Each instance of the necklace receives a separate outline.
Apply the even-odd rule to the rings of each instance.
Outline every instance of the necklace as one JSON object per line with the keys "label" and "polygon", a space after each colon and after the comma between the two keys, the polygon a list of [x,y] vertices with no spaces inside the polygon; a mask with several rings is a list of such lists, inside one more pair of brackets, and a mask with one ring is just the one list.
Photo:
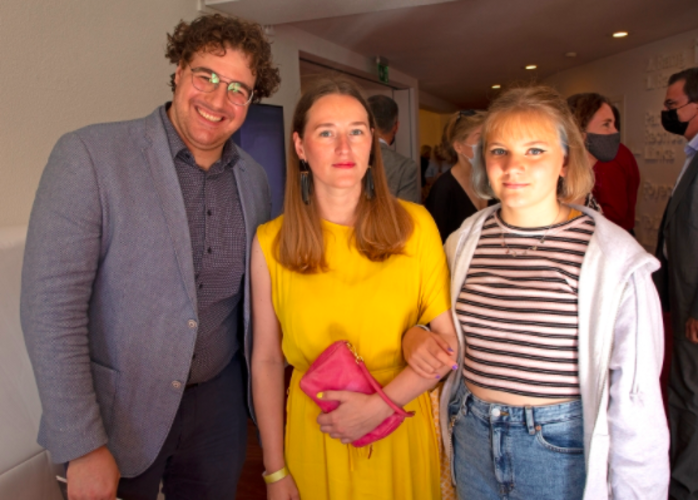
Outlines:
{"label": "necklace", "polygon": [[562,205],[563,204],[559,203],[558,211],[555,217],[549,226],[545,230],[542,236],[538,242],[522,251],[517,252],[508,246],[506,242],[504,233],[502,230],[500,233],[501,242],[501,246],[506,249],[505,255],[510,255],[515,258],[527,255],[529,251],[536,251],[539,246],[543,245],[548,234],[550,230],[557,220],[561,211]]}

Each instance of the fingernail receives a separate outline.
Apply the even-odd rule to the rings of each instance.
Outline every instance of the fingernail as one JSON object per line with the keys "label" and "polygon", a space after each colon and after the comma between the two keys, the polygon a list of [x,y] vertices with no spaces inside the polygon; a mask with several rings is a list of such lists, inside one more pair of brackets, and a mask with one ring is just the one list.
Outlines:
{"label": "fingernail", "polygon": [[436,379],[440,379],[441,377],[438,373],[435,377]]}
{"label": "fingernail", "polygon": [[317,392],[316,398],[318,399],[322,399],[324,397],[324,393],[323,392],[319,392],[318,394]]}
{"label": "fingernail", "polygon": [[455,363],[452,367],[452,371],[453,369],[454,371],[458,369],[458,365],[456,364]]}
{"label": "fingernail", "polygon": [[448,352],[453,353],[454,351],[453,349],[449,347],[448,350]]}

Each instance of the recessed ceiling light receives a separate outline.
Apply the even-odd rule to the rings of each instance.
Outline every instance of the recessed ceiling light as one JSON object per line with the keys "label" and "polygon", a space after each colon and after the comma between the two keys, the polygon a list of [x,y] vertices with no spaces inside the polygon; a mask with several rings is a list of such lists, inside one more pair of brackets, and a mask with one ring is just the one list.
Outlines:
{"label": "recessed ceiling light", "polygon": [[622,38],[628,36],[628,32],[622,31],[618,31],[620,32],[616,32],[611,35],[615,38]]}
{"label": "recessed ceiling light", "polygon": [[499,84],[495,84],[494,86],[493,84],[491,88],[494,89],[500,89],[501,87],[501,85]]}
{"label": "recessed ceiling light", "polygon": [[537,65],[531,64],[533,65],[526,65],[525,68],[527,70],[533,70],[537,69]]}
{"label": "recessed ceiling light", "polygon": [[564,57],[573,58],[577,56],[577,53],[572,51],[571,52],[567,52]]}

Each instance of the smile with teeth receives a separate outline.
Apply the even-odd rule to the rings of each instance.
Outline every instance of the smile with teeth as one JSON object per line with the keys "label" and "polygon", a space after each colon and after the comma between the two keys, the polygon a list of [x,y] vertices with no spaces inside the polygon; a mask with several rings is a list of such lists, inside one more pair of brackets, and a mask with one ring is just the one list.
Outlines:
{"label": "smile with teeth", "polygon": [[207,113],[201,109],[197,107],[196,109],[199,114],[203,117],[209,121],[214,122],[220,122],[222,119],[222,117],[217,117],[213,115]]}

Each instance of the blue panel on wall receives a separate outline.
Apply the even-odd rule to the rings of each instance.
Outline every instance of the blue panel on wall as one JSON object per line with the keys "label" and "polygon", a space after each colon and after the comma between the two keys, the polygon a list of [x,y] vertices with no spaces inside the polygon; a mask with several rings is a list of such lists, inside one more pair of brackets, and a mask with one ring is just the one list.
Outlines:
{"label": "blue panel on wall", "polygon": [[286,174],[286,169],[283,108],[279,106],[260,104],[254,104],[249,107],[246,119],[242,126],[233,136],[234,142],[257,161],[266,171],[270,186],[272,201],[272,217],[276,217],[282,212]]}

